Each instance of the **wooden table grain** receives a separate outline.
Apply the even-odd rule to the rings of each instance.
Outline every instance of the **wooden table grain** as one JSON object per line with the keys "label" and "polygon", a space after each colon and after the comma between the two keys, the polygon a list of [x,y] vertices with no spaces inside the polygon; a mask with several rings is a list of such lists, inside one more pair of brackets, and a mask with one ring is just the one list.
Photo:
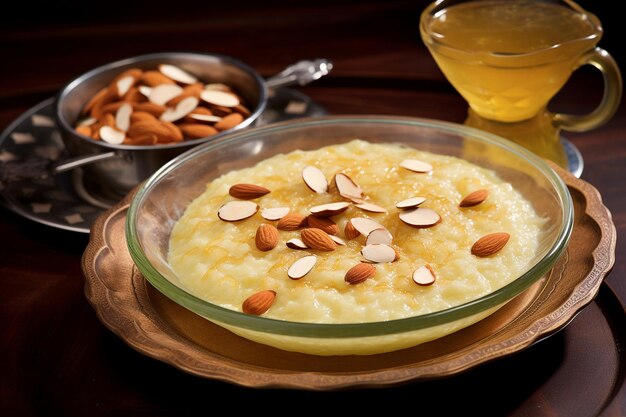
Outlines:
{"label": "wooden table grain", "polygon": [[[274,389],[256,390],[191,376],[133,350],[100,323],[83,295],[84,281],[80,261],[89,236],[38,224],[0,206],[0,411],[6,416],[164,416],[214,413],[214,405],[224,403],[233,409],[293,413],[304,412],[361,411],[384,405],[394,412],[405,410],[421,415],[626,416],[624,348],[626,344],[626,276],[625,243],[619,238],[626,230],[626,105],[622,105],[615,117],[604,126],[590,132],[564,135],[581,150],[585,165],[582,178],[598,188],[618,230],[616,263],[595,301],[582,311],[563,331],[519,353],[453,377],[392,387],[323,393]],[[149,52],[181,50],[214,52],[237,57],[268,77],[299,59],[328,58],[335,64],[330,75],[299,90],[332,114],[378,114],[423,117],[463,123],[467,105],[445,80],[421,42],[417,22],[426,1],[320,1],[309,3],[279,1],[227,4],[212,2],[155,2],[149,6],[118,1],[94,4],[34,1],[16,5],[18,13],[1,17],[0,41],[3,60],[0,81],[0,125],[2,129],[29,108],[54,95],[70,78],[106,62]],[[601,97],[602,79],[593,69],[582,68],[551,103],[551,109],[573,113],[588,112]],[[619,41],[625,31],[609,4],[587,1],[580,3],[597,14],[605,24],[605,38],[600,42],[626,67]]]}

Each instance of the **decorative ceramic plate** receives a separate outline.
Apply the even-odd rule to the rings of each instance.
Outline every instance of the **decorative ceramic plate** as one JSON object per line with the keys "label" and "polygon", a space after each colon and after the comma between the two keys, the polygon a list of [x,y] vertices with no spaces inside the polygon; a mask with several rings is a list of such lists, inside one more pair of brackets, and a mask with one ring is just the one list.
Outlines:
{"label": "decorative ceramic plate", "polygon": [[575,224],[569,247],[550,272],[530,288],[492,315],[472,326],[440,339],[412,348],[380,355],[323,357],[283,351],[246,340],[192,313],[164,296],[150,285],[137,270],[128,253],[125,237],[125,217],[133,192],[95,221],[83,259],[83,270],[86,277],[85,293],[102,323],[136,350],[192,374],[251,387],[274,387],[325,390],[364,386],[377,387],[421,379],[449,376],[521,350],[565,327],[596,295],[604,278],[615,261],[616,231],[610,213],[604,205],[597,190],[588,183],[553,165],[569,187],[575,206]]}
{"label": "decorative ceramic plate", "polygon": [[[89,233],[91,226],[97,217],[117,202],[102,194],[83,177],[83,171],[79,168],[51,177],[32,177],[27,174],[43,166],[69,157],[66,151],[59,131],[54,120],[54,98],[49,98],[36,105],[17,118],[0,136],[0,202],[13,211],[34,221],[58,228],[78,232]],[[303,117],[314,117],[326,115],[326,110],[295,89],[281,88],[270,92],[266,109],[257,120],[256,126]]]}

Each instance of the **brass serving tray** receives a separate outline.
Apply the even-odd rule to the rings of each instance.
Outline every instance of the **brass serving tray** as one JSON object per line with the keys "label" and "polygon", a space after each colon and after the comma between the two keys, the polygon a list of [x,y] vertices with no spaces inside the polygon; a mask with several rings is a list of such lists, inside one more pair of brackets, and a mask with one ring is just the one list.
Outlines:
{"label": "brass serving tray", "polygon": [[615,259],[616,231],[609,211],[603,204],[599,192],[590,184],[555,166],[553,166],[568,186],[574,201],[575,219],[573,234],[566,252],[546,276],[494,314],[472,326],[443,338],[412,348],[380,355],[323,357],[283,351],[244,339],[206,320],[178,305],[153,288],[143,277],[133,263],[126,246],[125,233],[126,213],[133,193],[98,218],[91,228],[90,241],[83,255],[83,270],[86,278],[85,293],[102,323],[136,350],[192,374],[249,387],[273,387],[324,390],[370,386],[384,386],[422,379],[449,376],[521,350],[563,328],[587,305],[593,300]]}

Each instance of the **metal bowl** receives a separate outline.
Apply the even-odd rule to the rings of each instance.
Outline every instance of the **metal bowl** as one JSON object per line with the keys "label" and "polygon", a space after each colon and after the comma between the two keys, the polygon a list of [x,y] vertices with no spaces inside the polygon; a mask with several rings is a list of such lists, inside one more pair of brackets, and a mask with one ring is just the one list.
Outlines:
{"label": "metal bowl", "polygon": [[[66,148],[73,159],[65,162],[63,170],[84,166],[85,176],[111,194],[122,196],[153,173],[165,163],[180,154],[200,144],[253,124],[265,109],[267,101],[267,87],[264,79],[253,68],[238,60],[227,56],[208,53],[176,52],[165,52],[137,56],[103,65],[87,72],[70,81],[58,94],[55,105],[55,116]],[[233,128],[208,137],[168,144],[139,146],[110,144],[103,141],[95,141],[91,138],[77,133],[74,127],[86,102],[100,90],[111,82],[115,76],[130,68],[153,69],[159,64],[173,64],[193,74],[202,80],[226,84],[237,90],[247,103],[251,113],[243,122]]]}

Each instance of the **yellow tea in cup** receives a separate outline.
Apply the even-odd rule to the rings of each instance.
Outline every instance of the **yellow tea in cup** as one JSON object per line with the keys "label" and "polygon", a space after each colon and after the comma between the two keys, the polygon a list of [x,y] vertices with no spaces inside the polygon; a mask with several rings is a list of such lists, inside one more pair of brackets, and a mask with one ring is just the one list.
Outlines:
{"label": "yellow tea in cup", "polygon": [[[439,0],[428,7],[422,14],[420,25],[422,38],[442,72],[454,87],[469,102],[470,113],[466,124],[482,128],[515,141],[564,166],[565,156],[559,141],[559,129],[581,131],[596,127],[605,122],[613,115],[619,104],[622,86],[619,69],[608,53],[596,46],[602,35],[602,26],[597,18],[570,1],[514,0],[479,0],[469,1]],[[546,109],[548,102],[565,84],[576,69],[583,64],[592,64],[603,72],[605,84],[604,96],[601,104],[590,115],[574,116],[548,113]]]}

